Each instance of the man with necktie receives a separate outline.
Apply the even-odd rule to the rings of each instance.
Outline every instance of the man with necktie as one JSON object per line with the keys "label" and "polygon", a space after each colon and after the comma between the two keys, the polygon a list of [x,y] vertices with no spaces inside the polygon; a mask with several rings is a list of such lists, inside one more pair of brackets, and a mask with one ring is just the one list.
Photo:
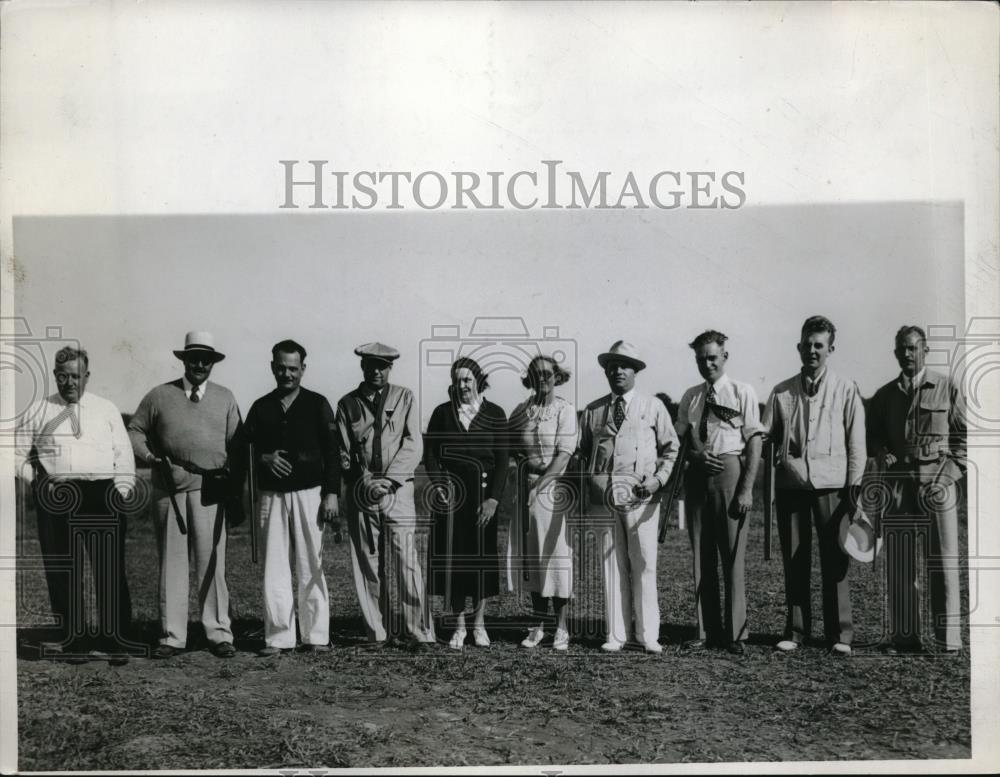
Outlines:
{"label": "man with necktie", "polygon": [[[306,367],[306,349],[294,340],[282,340],[272,347],[271,369],[277,388],[253,402],[242,429],[240,455],[245,455],[247,446],[252,444],[257,482],[257,515],[264,542],[264,564],[265,646],[257,652],[265,658],[294,650],[299,632],[303,652],[328,652],[329,648],[329,595],[322,562],[323,527],[337,518],[340,463],[335,415],[325,396],[300,386]],[[293,590],[293,571],[298,582]]]}
{"label": "man with necktie", "polygon": [[[688,345],[694,350],[697,368],[704,382],[688,389],[681,399],[675,428],[680,439],[690,433],[688,445],[690,466],[686,473],[685,492],[689,534],[692,546],[698,637],[686,645],[689,649],[705,647],[709,643],[724,645],[731,654],[743,654],[748,634],[745,583],[746,522],[752,506],[752,492],[761,450],[759,408],[756,394],[749,384],[733,380],[726,373],[726,334],[709,329],[698,336]],[[725,609],[723,618],[719,600],[718,560],[722,557]]]}
{"label": "man with necktie", "polygon": [[951,378],[924,366],[928,348],[923,328],[906,324],[896,333],[894,354],[901,369],[900,375],[880,388],[873,397],[868,418],[868,450],[877,459],[891,489],[891,500],[884,517],[890,640],[884,649],[889,653],[922,651],[916,550],[920,536],[926,549],[930,596],[930,606],[937,646],[948,654],[961,650],[958,524],[958,482],[965,475],[967,442],[964,402],[958,387]]}
{"label": "man with necktie", "polygon": [[802,365],[800,372],[774,387],[765,408],[763,426],[776,447],[776,509],[785,580],[787,611],[785,634],[776,647],[783,652],[795,651],[811,631],[811,601],[810,588],[812,529],[815,524],[820,560],[825,641],[836,656],[850,656],[853,627],[848,576],[850,560],[839,543],[839,528],[843,517],[851,511],[866,463],[864,406],[857,384],[832,372],[826,362],[835,349],[835,327],[829,319],[815,315],[804,322],[797,348]]}
{"label": "man with necktie", "polygon": [[213,654],[223,659],[235,656],[229,610],[229,594],[225,575],[227,535],[225,510],[231,488],[226,478],[205,474],[210,471],[221,472],[227,466],[232,445],[241,423],[237,401],[230,390],[208,379],[215,365],[226,357],[215,349],[213,335],[205,331],[187,332],[183,349],[172,351],[185,367],[181,378],[155,387],[144,397],[127,427],[136,456],[152,466],[153,501],[151,507],[159,557],[159,601],[161,634],[153,658],[168,659],[186,648],[188,619],[189,555],[194,560],[200,619]]}
{"label": "man with necktie", "polygon": [[635,374],[647,366],[632,344],[619,340],[598,357],[612,392],[586,406],[580,423],[580,441],[576,456],[586,475],[586,514],[608,528],[603,537],[603,557],[607,635],[603,650],[617,653],[633,637],[648,653],[662,653],[659,637],[660,617],[656,578],[657,542],[661,490],[668,481],[678,453],[678,439],[664,403],[635,389]]}
{"label": "man with necktie", "polygon": [[[389,374],[400,352],[391,347],[375,341],[360,346],[353,351],[361,359],[362,383],[339,400],[336,413],[343,475],[342,494],[348,525],[355,585],[370,645],[378,645],[400,638],[413,650],[422,650],[435,640],[415,539],[417,516],[414,498],[414,474],[423,450],[412,390],[389,382]],[[389,574],[397,579],[402,624],[388,622],[391,614]]]}
{"label": "man with necktie", "polygon": [[[58,392],[34,403],[20,420],[16,433],[16,474],[31,485],[37,516],[39,541],[48,587],[51,607],[57,621],[51,639],[41,643],[43,657],[65,657],[75,660],[111,658],[117,664],[128,660],[129,652],[138,652],[142,646],[130,641],[131,605],[125,570],[124,553],[127,524],[125,512],[133,497],[135,468],[132,450],[119,410],[110,402],[85,390],[90,376],[88,353],[84,350],[65,346],[55,354],[54,375]],[[83,547],[88,553],[95,583],[98,639],[89,639],[83,580],[84,568]]]}

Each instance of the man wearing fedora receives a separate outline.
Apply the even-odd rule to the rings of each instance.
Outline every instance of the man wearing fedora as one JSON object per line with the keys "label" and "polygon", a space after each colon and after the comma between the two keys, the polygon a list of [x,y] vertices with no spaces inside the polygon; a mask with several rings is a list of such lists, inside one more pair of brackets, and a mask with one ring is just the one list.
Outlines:
{"label": "man wearing fedora", "polygon": [[634,378],[646,365],[632,344],[619,340],[598,357],[612,392],[588,405],[582,414],[577,459],[586,474],[586,514],[607,527],[602,546],[604,571],[607,639],[601,648],[609,653],[619,651],[632,636],[650,653],[662,653],[659,637],[660,619],[656,578],[657,544],[661,490],[668,481],[678,453],[679,442],[666,407],[660,400],[637,391]]}
{"label": "man wearing fedora", "polygon": [[799,372],[775,386],[768,399],[762,424],[776,449],[775,477],[777,521],[784,569],[787,610],[785,633],[775,647],[782,652],[795,651],[811,631],[811,559],[812,529],[815,524],[819,551],[825,640],[835,656],[851,656],[853,631],[849,583],[849,558],[839,542],[842,519],[852,512],[866,463],[865,436],[865,413],[860,392],[855,382],[835,374],[826,364],[835,349],[835,325],[824,316],[812,316],[803,323],[797,348],[802,366]]}
{"label": "man wearing fedora", "polygon": [[[713,641],[734,654],[742,654],[748,635],[745,582],[746,522],[752,506],[752,491],[761,451],[759,408],[756,394],[749,384],[731,379],[726,373],[728,357],[726,334],[708,329],[690,343],[703,382],[688,389],[680,401],[676,431],[682,440],[687,434],[690,466],[686,473],[685,490],[689,533],[692,547],[698,635],[687,647],[700,648]],[[723,565],[724,611],[720,609],[718,564],[720,557]]]}
{"label": "man wearing fedora", "polygon": [[885,646],[886,653],[921,652],[920,601],[916,547],[925,545],[930,593],[930,608],[939,649],[952,654],[961,650],[958,521],[959,482],[966,470],[967,430],[963,397],[952,378],[924,366],[928,348],[923,328],[906,324],[896,333],[894,354],[902,372],[878,390],[872,400],[868,422],[868,449],[878,461],[892,496],[884,518],[890,640]]}
{"label": "man wearing fedora", "polygon": [[[435,640],[422,572],[416,552],[415,533],[417,519],[414,498],[414,472],[421,458],[422,446],[412,390],[389,382],[389,374],[400,352],[389,346],[375,342],[359,346],[353,352],[361,358],[362,383],[338,401],[337,413],[343,480],[342,495],[348,523],[355,586],[371,644],[382,644],[388,639],[403,638],[416,650]],[[386,577],[389,573],[398,580],[402,624],[390,623],[390,593]]]}
{"label": "man wearing fedora", "polygon": [[[329,650],[329,595],[322,562],[323,527],[335,520],[339,509],[340,463],[335,415],[325,396],[300,386],[306,367],[306,352],[303,346],[291,339],[280,341],[272,347],[271,369],[277,388],[255,401],[247,415],[240,446],[243,457],[246,444],[252,445],[257,483],[258,503],[256,509],[264,541],[264,562],[265,646],[258,653],[264,658],[295,649],[299,634],[304,652],[325,652]],[[293,589],[293,570],[298,582]]]}
{"label": "man wearing fedora", "polygon": [[200,619],[213,653],[222,659],[235,656],[229,610],[229,594],[225,574],[227,536],[225,514],[229,485],[225,479],[212,476],[225,470],[240,423],[239,407],[231,390],[208,380],[215,365],[226,357],[214,347],[214,336],[206,331],[190,331],[185,338],[184,349],[172,351],[185,365],[182,377],[154,388],[144,397],[127,427],[136,457],[152,466],[153,503],[152,512],[157,534],[160,567],[159,576],[160,642],[152,657],[168,659],[185,648],[187,640],[189,579],[189,556],[194,558]]}

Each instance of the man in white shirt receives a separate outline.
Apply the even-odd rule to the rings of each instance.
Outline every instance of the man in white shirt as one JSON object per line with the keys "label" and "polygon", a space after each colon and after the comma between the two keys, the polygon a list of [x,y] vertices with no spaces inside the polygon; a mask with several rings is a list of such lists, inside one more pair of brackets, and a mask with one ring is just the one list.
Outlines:
{"label": "man in white shirt", "polygon": [[[126,517],[134,487],[134,463],[132,449],[119,411],[111,402],[85,391],[90,372],[86,350],[65,347],[56,354],[54,374],[58,392],[35,403],[18,423],[16,451],[17,475],[31,485],[37,515],[39,540],[53,612],[57,620],[53,639],[42,644],[43,655],[82,658],[92,646],[91,657],[127,661],[128,651],[137,652],[143,647],[127,639],[131,624],[131,605],[124,564]],[[98,637],[95,642],[86,638],[87,622],[83,591],[83,546],[87,549],[95,580]]]}
{"label": "man in white shirt", "polygon": [[634,616],[634,637],[650,654],[663,652],[658,639],[660,619],[656,580],[657,538],[660,508],[660,491],[669,479],[678,451],[678,440],[664,403],[635,389],[635,374],[646,366],[633,345],[620,340],[598,357],[612,392],[588,405],[582,415],[577,456],[587,475],[588,515],[610,525],[603,546],[607,639],[601,648],[607,652],[618,652],[631,637]]}
{"label": "man in white shirt", "polygon": [[[745,583],[746,522],[752,505],[752,491],[761,452],[761,427],[757,397],[751,385],[733,380],[724,372],[729,353],[725,350],[726,334],[709,329],[688,345],[695,351],[697,368],[704,381],[686,391],[680,402],[678,419],[675,428],[680,439],[689,433],[688,446],[690,466],[685,481],[685,491],[689,522],[688,527],[692,547],[698,635],[687,647],[700,648],[711,642],[725,645],[730,653],[742,655],[748,635]],[[718,574],[718,557],[723,565],[725,612],[720,612]]]}

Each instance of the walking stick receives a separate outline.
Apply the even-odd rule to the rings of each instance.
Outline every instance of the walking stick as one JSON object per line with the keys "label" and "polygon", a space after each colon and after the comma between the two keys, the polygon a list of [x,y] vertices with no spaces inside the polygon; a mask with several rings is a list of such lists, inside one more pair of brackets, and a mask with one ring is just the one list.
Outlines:
{"label": "walking stick", "polygon": [[450,486],[445,495],[446,527],[445,579],[445,601],[444,605],[446,610],[450,607],[452,590],[452,561],[453,545],[454,523],[454,506]]}
{"label": "walking stick", "polygon": [[517,492],[522,541],[521,552],[522,578],[524,582],[529,582],[530,578],[527,559],[527,554],[529,531],[529,508],[527,504],[528,492],[528,480],[526,470],[526,461],[519,461],[518,466],[518,477]]}
{"label": "walking stick", "polygon": [[255,454],[252,442],[248,447],[248,465],[247,469],[248,489],[250,504],[250,531],[251,553],[252,563],[258,564],[258,554],[257,515],[256,511],[257,499],[256,477]]}
{"label": "walking stick", "polygon": [[668,518],[673,505],[677,500],[683,481],[683,472],[688,446],[688,437],[686,433],[681,443],[671,476],[667,483],[668,497],[666,509],[661,513],[658,536],[658,543],[665,543]]}
{"label": "walking stick", "polygon": [[168,491],[169,498],[174,512],[175,518],[180,534],[187,535],[187,530],[184,518],[180,511],[178,503],[176,498],[175,487],[172,474],[172,466],[169,456],[163,456],[161,466],[161,474],[164,478]]}
{"label": "walking stick", "polygon": [[773,443],[768,439],[763,446],[764,470],[764,559],[770,561],[772,554],[772,526],[775,509],[775,487],[774,464],[775,452]]}

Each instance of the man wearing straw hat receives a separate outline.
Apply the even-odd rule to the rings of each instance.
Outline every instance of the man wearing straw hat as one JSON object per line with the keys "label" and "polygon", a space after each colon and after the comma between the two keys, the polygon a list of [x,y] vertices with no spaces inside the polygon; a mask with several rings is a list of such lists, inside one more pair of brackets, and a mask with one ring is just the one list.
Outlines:
{"label": "man wearing straw hat", "polygon": [[[361,359],[362,383],[338,401],[337,413],[343,481],[342,495],[347,518],[355,585],[370,644],[379,645],[390,639],[402,638],[412,650],[421,650],[436,640],[415,545],[416,513],[414,498],[414,472],[420,460],[422,447],[412,390],[389,382],[389,374],[400,352],[391,347],[375,341],[360,346],[353,351]],[[396,577],[403,624],[390,624],[390,597],[387,574]]]}
{"label": "man wearing straw hat", "polygon": [[668,481],[678,453],[679,442],[667,410],[662,402],[635,389],[635,375],[646,367],[635,346],[620,339],[598,357],[612,392],[588,405],[582,415],[577,455],[587,477],[585,504],[589,502],[588,516],[610,525],[602,543],[607,635],[603,650],[616,653],[633,637],[648,653],[662,653],[659,637],[660,619],[656,580],[657,540],[661,490]]}
{"label": "man wearing straw hat", "polygon": [[965,475],[967,446],[964,403],[957,385],[947,376],[924,366],[928,348],[924,331],[919,326],[905,325],[896,333],[894,354],[901,368],[900,375],[880,388],[872,398],[868,426],[868,448],[880,463],[891,495],[885,517],[886,557],[890,642],[884,647],[887,653],[923,651],[920,633],[920,588],[918,583],[916,550],[919,535],[925,535],[930,595],[930,606],[938,648],[950,654],[961,650],[958,523],[958,481]]}
{"label": "man wearing straw hat", "polygon": [[200,619],[214,655],[226,659],[235,656],[229,610],[229,595],[225,574],[227,535],[225,512],[230,486],[226,478],[212,475],[226,468],[233,440],[240,426],[240,412],[232,391],[209,380],[214,366],[226,357],[215,348],[211,332],[191,330],[185,337],[184,349],[172,351],[185,365],[182,377],[154,388],[144,397],[129,424],[129,435],[137,458],[151,465],[154,494],[152,513],[156,528],[160,567],[159,576],[160,641],[152,657],[167,660],[184,649],[187,641],[189,580],[189,554],[194,560]]}
{"label": "man wearing straw hat", "polygon": [[[681,440],[688,433],[691,466],[687,473],[685,489],[693,560],[698,636],[686,646],[690,649],[703,647],[711,641],[735,654],[743,654],[748,635],[745,582],[746,523],[752,504],[752,491],[761,451],[759,408],[756,394],[749,384],[733,380],[725,373],[728,356],[725,333],[709,330],[697,336],[689,345],[695,353],[696,364],[703,382],[687,390],[680,401],[676,430]],[[723,565],[724,613],[720,608],[718,565],[720,557]]]}
{"label": "man wearing straw hat", "polygon": [[812,316],[803,323],[797,348],[802,366],[798,373],[774,387],[766,404],[763,425],[778,451],[776,469],[776,503],[780,544],[784,566],[787,610],[785,634],[775,647],[781,652],[794,652],[811,633],[811,595],[810,591],[812,531],[815,524],[820,561],[825,641],[835,656],[850,656],[853,627],[848,577],[850,560],[839,542],[842,517],[852,511],[852,491],[860,486],[866,461],[865,442],[865,412],[859,390],[853,381],[839,376],[827,367],[828,359],[835,349],[835,325],[824,316]]}

